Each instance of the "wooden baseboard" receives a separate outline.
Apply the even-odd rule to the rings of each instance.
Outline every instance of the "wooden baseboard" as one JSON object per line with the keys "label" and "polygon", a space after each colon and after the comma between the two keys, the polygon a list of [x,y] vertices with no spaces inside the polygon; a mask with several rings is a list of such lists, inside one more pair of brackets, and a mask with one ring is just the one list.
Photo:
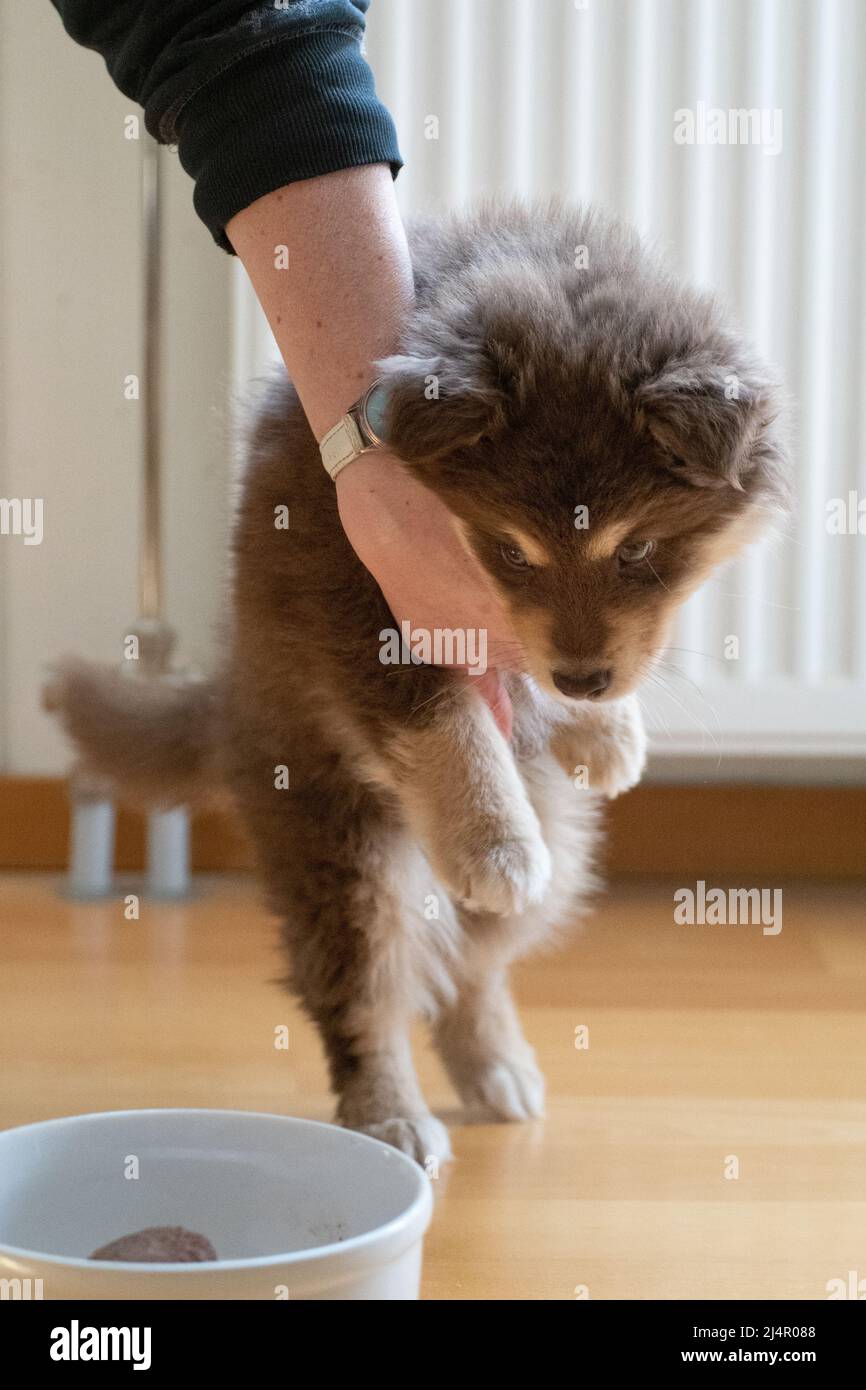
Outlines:
{"label": "wooden baseboard", "polygon": [[[737,876],[743,883],[751,874],[757,883],[783,876],[866,878],[866,788],[740,785],[682,786],[645,785],[612,803],[607,812],[608,836],[603,862],[609,875],[676,874],[688,880],[716,876]],[[0,870],[61,870],[67,863],[69,812],[66,781],[60,778],[0,777]],[[192,833],[193,868],[204,872],[249,870],[253,856],[241,828],[229,814],[208,813],[195,816]],[[121,871],[139,871],[144,865],[144,826],[142,816],[120,809],[117,821],[116,867]]]}

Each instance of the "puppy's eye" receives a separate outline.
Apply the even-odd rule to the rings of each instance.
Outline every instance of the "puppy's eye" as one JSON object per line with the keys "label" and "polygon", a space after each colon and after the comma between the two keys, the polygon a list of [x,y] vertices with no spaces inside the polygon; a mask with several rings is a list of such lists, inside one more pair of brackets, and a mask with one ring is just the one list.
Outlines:
{"label": "puppy's eye", "polygon": [[529,562],[521,548],[513,543],[504,543],[500,544],[500,552],[503,558],[512,568],[521,569],[526,569],[530,568]]}
{"label": "puppy's eye", "polygon": [[617,560],[624,565],[636,565],[648,559],[655,547],[655,542],[651,540],[635,540],[622,544],[617,551]]}

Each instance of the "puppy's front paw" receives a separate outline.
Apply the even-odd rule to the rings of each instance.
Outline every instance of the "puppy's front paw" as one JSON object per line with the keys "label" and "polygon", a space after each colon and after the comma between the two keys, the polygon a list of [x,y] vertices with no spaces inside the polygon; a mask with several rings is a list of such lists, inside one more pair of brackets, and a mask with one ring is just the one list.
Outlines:
{"label": "puppy's front paw", "polygon": [[449,875],[451,886],[465,907],[473,911],[505,916],[521,913],[529,906],[542,900],[550,883],[552,867],[550,854],[541,836],[537,835],[505,837],[485,843],[467,845],[461,861]]}
{"label": "puppy's front paw", "polygon": [[591,719],[558,736],[559,746],[556,750],[559,760],[575,779],[575,784],[613,798],[635,786],[639,781],[646,763],[647,739],[637,698],[632,694],[618,701],[596,707]]}
{"label": "puppy's front paw", "polygon": [[623,735],[611,735],[601,745],[594,748],[590,765],[589,786],[612,799],[636,786],[640,780],[646,761],[646,736],[641,723]]}
{"label": "puppy's front paw", "polygon": [[423,1167],[427,1167],[431,1159],[438,1163],[450,1161],[453,1157],[447,1130],[430,1112],[413,1118],[395,1117],[382,1121],[352,1126],[407,1154]]}

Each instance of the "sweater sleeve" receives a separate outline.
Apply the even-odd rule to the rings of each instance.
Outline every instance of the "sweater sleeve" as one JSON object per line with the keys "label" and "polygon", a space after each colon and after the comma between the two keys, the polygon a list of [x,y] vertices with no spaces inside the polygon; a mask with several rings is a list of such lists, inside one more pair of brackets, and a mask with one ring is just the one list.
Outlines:
{"label": "sweater sleeve", "polygon": [[160,143],[177,144],[180,162],[195,181],[194,207],[220,246],[232,252],[224,227],[233,215],[263,195],[288,183],[367,163],[388,163],[395,178],[402,164],[393,121],[376,95],[372,74],[360,49],[369,0],[176,0],[52,0],[70,37],[101,54],[117,87],[144,108],[146,128]]}

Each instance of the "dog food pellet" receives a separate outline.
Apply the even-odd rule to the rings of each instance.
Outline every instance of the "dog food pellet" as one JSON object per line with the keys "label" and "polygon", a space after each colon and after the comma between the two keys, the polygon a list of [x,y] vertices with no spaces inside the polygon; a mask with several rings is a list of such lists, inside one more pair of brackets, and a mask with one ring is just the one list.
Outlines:
{"label": "dog food pellet", "polygon": [[135,1262],[176,1263],[213,1261],[219,1258],[208,1239],[202,1235],[177,1226],[147,1228],[139,1232],[121,1237],[95,1250],[88,1258],[95,1260],[105,1260]]}

